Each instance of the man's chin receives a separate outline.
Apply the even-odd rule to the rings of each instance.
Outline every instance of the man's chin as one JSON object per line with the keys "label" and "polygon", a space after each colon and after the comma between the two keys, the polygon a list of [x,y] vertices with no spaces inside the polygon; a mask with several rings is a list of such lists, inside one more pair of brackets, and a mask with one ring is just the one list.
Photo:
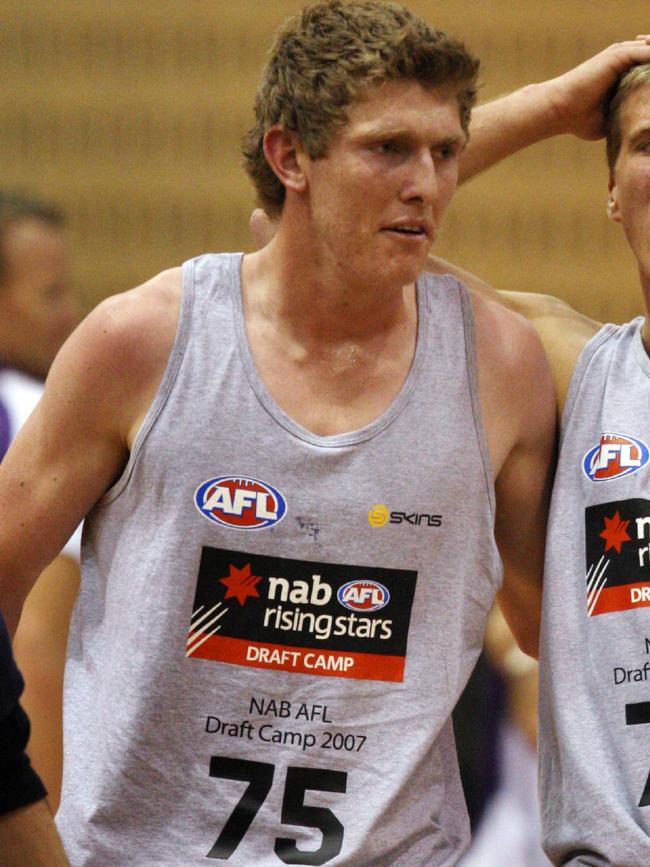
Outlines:
{"label": "man's chin", "polygon": [[403,285],[408,285],[414,283],[426,268],[426,264],[430,248],[427,249],[422,256],[414,257],[409,261],[404,261],[401,267],[397,267],[395,271],[399,273],[399,278],[396,273],[396,283]]}

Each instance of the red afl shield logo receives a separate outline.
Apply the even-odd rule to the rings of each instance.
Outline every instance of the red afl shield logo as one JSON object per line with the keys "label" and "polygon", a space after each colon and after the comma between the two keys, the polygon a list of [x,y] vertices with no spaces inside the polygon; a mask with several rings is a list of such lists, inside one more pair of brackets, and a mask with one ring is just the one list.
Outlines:
{"label": "red afl shield logo", "polygon": [[195,504],[200,513],[210,521],[225,526],[243,530],[261,529],[278,523],[285,516],[287,508],[286,500],[278,490],[265,482],[256,479],[227,476],[223,476],[210,479],[204,482],[196,489],[194,497]]}
{"label": "red afl shield logo", "polygon": [[599,444],[586,453],[582,461],[583,470],[588,478],[594,482],[606,481],[622,477],[633,473],[642,468],[648,461],[650,453],[647,445],[639,439],[618,433],[602,433]]}

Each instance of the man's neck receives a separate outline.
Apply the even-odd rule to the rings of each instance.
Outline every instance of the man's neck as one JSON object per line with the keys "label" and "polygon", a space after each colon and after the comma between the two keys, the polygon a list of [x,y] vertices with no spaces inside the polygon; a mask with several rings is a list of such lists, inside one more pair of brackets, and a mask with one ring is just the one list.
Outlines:
{"label": "man's neck", "polygon": [[267,247],[257,253],[245,257],[242,269],[242,281],[245,316],[262,317],[272,326],[280,327],[301,343],[336,344],[343,342],[370,340],[403,324],[412,317],[415,307],[415,286],[378,286],[369,280],[355,279],[346,263],[340,263],[299,227],[281,223],[275,236]]}

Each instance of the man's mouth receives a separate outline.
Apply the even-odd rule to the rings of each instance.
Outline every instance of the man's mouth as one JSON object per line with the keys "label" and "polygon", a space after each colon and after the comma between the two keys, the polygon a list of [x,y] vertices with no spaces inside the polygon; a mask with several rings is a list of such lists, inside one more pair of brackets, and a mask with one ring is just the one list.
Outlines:
{"label": "man's mouth", "polygon": [[426,234],[423,229],[415,227],[394,227],[387,230],[401,234],[412,235],[422,235]]}
{"label": "man's mouth", "polygon": [[420,222],[416,222],[412,223],[402,223],[384,227],[381,231],[393,233],[406,237],[415,237],[413,238],[429,237],[429,233],[425,224]]}

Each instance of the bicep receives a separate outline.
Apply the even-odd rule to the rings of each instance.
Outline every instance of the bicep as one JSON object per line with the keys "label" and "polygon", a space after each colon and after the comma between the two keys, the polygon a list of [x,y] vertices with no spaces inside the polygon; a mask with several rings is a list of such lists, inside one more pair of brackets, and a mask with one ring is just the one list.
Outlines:
{"label": "bicep", "polygon": [[42,399],[0,466],[0,607],[15,625],[23,600],[37,576],[56,555],[87,512],[118,476],[128,459],[130,437],[148,407],[160,383],[176,330],[180,296],[179,270],[167,271],[135,290],[102,302],[82,323],[64,345],[51,368]]}
{"label": "bicep", "polygon": [[519,434],[496,479],[497,507],[495,534],[504,565],[504,579],[498,602],[521,648],[532,655],[536,654],[539,631],[545,536],[556,451],[556,410],[555,393],[549,370],[540,348],[537,362],[533,359],[518,385],[519,396],[508,409],[519,417]]}
{"label": "bicep", "polygon": [[109,370],[102,356],[107,350],[99,345],[92,325],[66,345],[52,368],[43,397],[15,440],[0,467],[0,605],[14,626],[23,600],[35,579],[61,549],[82,518],[109,485],[126,459],[126,449],[119,430],[120,412],[111,413],[110,406],[116,386],[108,381]]}

